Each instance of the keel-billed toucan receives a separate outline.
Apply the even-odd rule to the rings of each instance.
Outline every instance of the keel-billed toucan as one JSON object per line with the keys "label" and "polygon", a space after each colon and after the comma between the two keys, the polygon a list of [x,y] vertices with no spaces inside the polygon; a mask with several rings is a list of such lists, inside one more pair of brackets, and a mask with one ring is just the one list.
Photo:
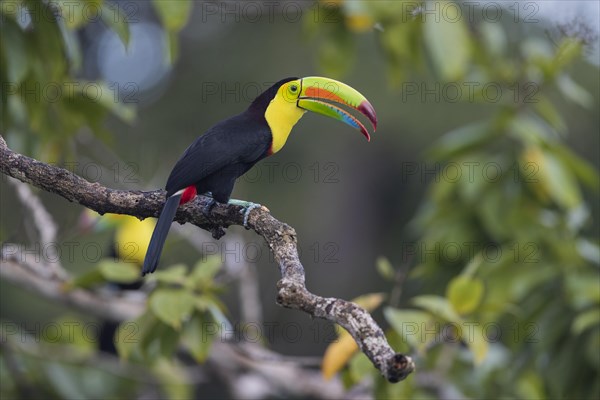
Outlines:
{"label": "keel-billed toucan", "polygon": [[[157,266],[168,231],[176,213],[178,206],[192,200],[197,194],[212,193],[212,200],[207,211],[217,202],[228,203],[236,180],[262,159],[279,151],[284,145],[293,127],[307,110],[316,112],[342,121],[359,130],[370,140],[369,132],[361,122],[345,109],[355,109],[368,118],[375,130],[377,121],[374,109],[364,96],[354,89],[345,84],[331,79],[319,77],[300,78],[286,78],[276,83],[256,98],[244,112],[216,124],[191,144],[180,158],[171,172],[166,185],[167,199],[152,236],[144,262],[142,274],[154,272]],[[250,209],[246,209],[246,219]]]}

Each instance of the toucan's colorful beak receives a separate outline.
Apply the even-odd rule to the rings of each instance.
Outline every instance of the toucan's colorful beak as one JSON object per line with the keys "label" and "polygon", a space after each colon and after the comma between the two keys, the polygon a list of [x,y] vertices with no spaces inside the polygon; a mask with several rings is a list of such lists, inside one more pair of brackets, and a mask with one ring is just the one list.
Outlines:
{"label": "toucan's colorful beak", "polygon": [[360,130],[369,142],[370,140],[370,134],[363,124],[359,120],[339,105],[356,110],[368,118],[373,127],[373,131],[376,131],[377,120],[374,108],[364,96],[356,90],[344,83],[327,78],[319,77],[307,77],[301,79],[301,91],[297,101],[298,107],[340,120],[353,127]]}

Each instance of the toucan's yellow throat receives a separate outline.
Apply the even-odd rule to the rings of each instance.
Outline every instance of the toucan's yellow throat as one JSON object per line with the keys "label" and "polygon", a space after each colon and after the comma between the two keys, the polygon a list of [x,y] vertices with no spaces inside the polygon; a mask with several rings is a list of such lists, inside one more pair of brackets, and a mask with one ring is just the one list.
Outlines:
{"label": "toucan's yellow throat", "polygon": [[285,144],[293,127],[299,120],[303,116],[306,111],[296,106],[296,100],[294,99],[292,89],[300,93],[300,80],[295,80],[283,84],[278,90],[276,95],[267,107],[265,114],[265,118],[270,128],[273,138],[270,153],[273,154],[279,151]]}

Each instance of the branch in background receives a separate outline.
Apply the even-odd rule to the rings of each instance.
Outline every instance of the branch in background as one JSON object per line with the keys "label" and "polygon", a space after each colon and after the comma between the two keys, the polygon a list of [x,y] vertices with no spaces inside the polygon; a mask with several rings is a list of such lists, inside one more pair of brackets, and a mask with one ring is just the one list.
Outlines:
{"label": "branch in background", "polygon": [[[40,242],[45,245],[56,243],[57,226],[52,217],[38,197],[32,191],[30,186],[16,179],[8,177],[8,183],[15,187],[16,193],[19,200],[24,207],[28,211],[34,225],[38,233]],[[54,277],[59,278],[65,278],[67,275],[66,271],[58,264],[58,256],[55,246],[46,246],[46,256],[44,259],[43,268],[39,268],[39,273],[43,276],[50,278]]]}
{"label": "branch in background", "polygon": [[[305,288],[305,272],[298,255],[296,234],[293,228],[277,220],[264,207],[251,211],[247,226],[265,239],[279,266],[282,277],[277,286],[279,291],[277,301],[282,306],[301,310],[315,317],[327,319],[344,327],[357,342],[359,346],[385,378],[391,382],[397,382],[407,377],[414,369],[414,364],[411,358],[394,352],[388,343],[382,330],[365,310],[353,303],[335,298],[324,298],[311,293]],[[0,135],[0,169],[3,173],[52,193],[57,194],[72,202],[76,202],[101,214],[107,213],[128,214],[139,218],[158,217],[165,200],[165,192],[161,190],[148,192],[115,190],[103,186],[97,183],[91,183],[64,169],[46,164],[14,152],[8,148],[4,140]],[[181,223],[189,222],[204,229],[210,230],[217,239],[225,234],[223,228],[233,225],[243,225],[242,207],[234,205],[218,205],[213,208],[209,221],[203,214],[202,209],[209,200],[201,196],[177,210],[175,220]],[[2,269],[6,268],[3,260]]]}
{"label": "branch in background", "polygon": [[97,292],[92,292],[80,289],[64,291],[64,280],[50,279],[38,275],[37,270],[14,254],[7,254],[3,252],[0,265],[0,275],[4,279],[51,300],[56,301],[75,308],[85,313],[93,315],[109,320],[119,322],[126,320],[133,319],[142,314],[145,309],[145,299],[130,299],[123,297],[115,298],[114,294],[103,295]]}
{"label": "branch in background", "polygon": [[[318,364],[317,359],[306,357],[289,357],[270,351],[255,343],[234,343],[222,339],[214,342],[206,366],[186,367],[186,382],[190,384],[206,381],[211,373],[216,374],[226,383],[234,398],[260,398],[251,395],[261,393],[265,398],[276,397],[309,397],[330,399],[349,398],[340,381],[336,380],[324,381],[320,372],[304,368],[307,364],[312,366]],[[104,296],[102,292],[77,289],[65,293],[61,288],[61,282],[41,278],[25,263],[16,261],[13,256],[4,256],[0,269],[0,275],[7,280],[46,298],[73,307],[89,315],[110,319],[118,322],[135,319],[144,312],[146,297],[131,299],[127,297],[114,298],[114,292]],[[122,362],[116,357],[97,352],[91,359],[73,358],[63,351],[48,353],[33,340],[23,341],[24,334],[20,332],[16,341],[12,335],[0,338],[0,346],[10,357],[12,351],[42,358],[46,357],[69,364],[83,364],[111,372],[111,373],[139,381],[148,381],[147,373],[133,364],[127,364],[127,370],[122,367]],[[13,372],[16,380],[21,379],[20,371],[15,364]],[[249,392],[250,386],[255,391]],[[133,376],[129,369],[133,368]],[[23,383],[23,388],[29,387]]]}
{"label": "branch in background", "polygon": [[231,390],[232,397],[240,399],[279,398],[283,397],[308,398],[334,399],[349,398],[340,380],[324,381],[320,372],[301,367],[296,361],[272,352],[253,343],[246,343],[236,346],[226,346],[216,341],[217,348],[212,352],[209,361],[215,368],[220,378],[227,383]]}

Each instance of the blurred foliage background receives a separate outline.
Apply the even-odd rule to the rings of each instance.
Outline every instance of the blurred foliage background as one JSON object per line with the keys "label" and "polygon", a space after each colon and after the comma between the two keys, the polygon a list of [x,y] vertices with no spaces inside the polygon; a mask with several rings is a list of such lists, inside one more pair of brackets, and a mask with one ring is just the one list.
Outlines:
{"label": "blurred foliage background", "polygon": [[[150,384],[135,377],[142,362],[160,377],[156,391],[174,398],[225,394],[217,383],[196,385],[181,379],[174,353],[180,343],[202,364],[217,333],[198,344],[202,320],[234,325],[240,318],[240,301],[232,288],[218,280],[223,257],[238,257],[258,267],[264,325],[275,324],[277,334],[262,339],[268,347],[288,355],[326,355],[324,375],[340,374],[348,388],[371,378],[373,395],[382,398],[565,398],[597,398],[600,394],[600,252],[598,239],[599,137],[598,21],[585,19],[598,11],[583,2],[511,2],[321,1],[317,2],[69,1],[4,0],[0,2],[1,23],[0,58],[2,94],[0,131],[12,149],[46,162],[59,164],[90,180],[115,188],[146,189],[160,188],[181,152],[211,124],[243,110],[256,95],[282,77],[321,75],[343,80],[366,95],[378,111],[379,128],[369,145],[340,124],[308,115],[299,123],[283,151],[259,164],[237,183],[233,196],[267,205],[273,215],[296,228],[307,274],[307,287],[316,293],[350,299],[372,292],[370,305],[396,350],[417,356],[418,371],[397,385],[386,383],[346,339],[328,324],[275,306],[277,271],[264,244],[254,235],[232,227],[245,241],[232,252],[219,241],[203,254],[173,233],[163,254],[163,265],[178,264],[157,274],[146,312],[138,321],[141,336],[134,347],[116,343],[121,357],[128,360],[123,374],[112,374],[84,362],[97,354],[96,344],[83,339],[51,344],[40,333],[44,324],[97,320],[46,301],[0,281],[3,340],[18,340],[26,333],[39,339],[31,349],[16,345],[13,350],[27,378],[43,395],[64,398],[141,396]],[[103,280],[129,282],[135,279],[130,267],[116,268],[108,253],[114,228],[84,235],[77,228],[82,208],[48,194],[38,193],[58,222],[62,264],[77,277],[72,284],[92,289]],[[33,243],[27,217],[13,191],[2,181],[2,243]],[[4,346],[0,359],[3,399],[23,394],[6,363]],[[292,341],[281,332],[291,323],[302,333]],[[75,243],[76,251],[68,255],[64,243]],[[100,257],[82,250],[102,248]],[[6,333],[17,325],[21,334]],[[58,354],[72,352],[67,362]],[[221,257],[205,257],[215,249]]]}

